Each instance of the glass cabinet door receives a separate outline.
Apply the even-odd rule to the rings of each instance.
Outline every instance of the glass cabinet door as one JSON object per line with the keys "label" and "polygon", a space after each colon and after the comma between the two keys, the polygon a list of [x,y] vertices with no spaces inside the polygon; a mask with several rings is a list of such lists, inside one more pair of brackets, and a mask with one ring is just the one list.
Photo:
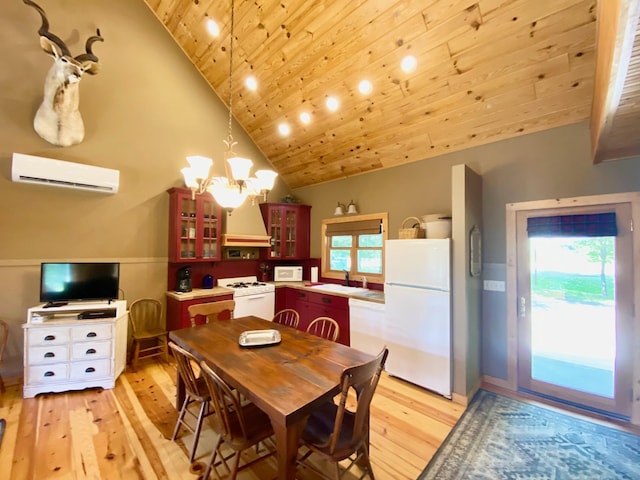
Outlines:
{"label": "glass cabinet door", "polygon": [[180,209],[180,248],[178,254],[178,259],[191,259],[196,257],[196,238],[197,234],[196,215],[196,202],[187,196],[181,196],[179,200]]}
{"label": "glass cabinet door", "polygon": [[297,253],[296,250],[296,219],[297,215],[295,210],[285,210],[285,236],[283,240],[284,244],[284,248],[283,257],[295,257]]}
{"label": "glass cabinet door", "polygon": [[282,213],[280,209],[272,209],[270,212],[270,223],[271,245],[271,257],[278,257],[282,255],[282,229],[281,225],[282,219]]}
{"label": "glass cabinet door", "polygon": [[218,241],[218,225],[217,208],[213,199],[210,200],[204,199],[202,203],[203,204],[202,223],[202,259],[214,259],[218,257],[219,246]]}

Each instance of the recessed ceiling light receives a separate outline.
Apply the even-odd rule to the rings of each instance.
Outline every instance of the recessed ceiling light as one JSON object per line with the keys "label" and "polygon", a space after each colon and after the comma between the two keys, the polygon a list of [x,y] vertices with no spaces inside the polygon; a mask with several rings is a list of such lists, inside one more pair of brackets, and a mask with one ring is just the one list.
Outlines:
{"label": "recessed ceiling light", "polygon": [[331,111],[335,111],[337,110],[339,106],[339,102],[335,97],[329,96],[326,100],[326,104],[327,108]]}
{"label": "recessed ceiling light", "polygon": [[371,93],[373,89],[373,85],[370,81],[365,79],[360,82],[358,88],[360,92],[360,93],[365,95]]}
{"label": "recessed ceiling light", "polygon": [[407,55],[409,56],[404,57],[401,62],[401,66],[402,70],[406,73],[410,73],[416,70],[417,66],[417,61],[415,57],[411,55]]}
{"label": "recessed ceiling light", "polygon": [[255,77],[253,76],[246,77],[245,84],[249,90],[254,91],[258,90],[257,89],[257,81]]}
{"label": "recessed ceiling light", "polygon": [[307,112],[302,112],[300,115],[300,121],[304,124],[309,124],[311,120],[311,115]]}
{"label": "recessed ceiling light", "polygon": [[207,23],[206,27],[209,34],[215,37],[218,37],[220,33],[220,29],[216,21],[210,18],[208,20],[207,18]]}
{"label": "recessed ceiling light", "polygon": [[290,134],[291,130],[291,129],[288,123],[283,122],[278,125],[278,129],[279,133],[283,136],[287,136]]}

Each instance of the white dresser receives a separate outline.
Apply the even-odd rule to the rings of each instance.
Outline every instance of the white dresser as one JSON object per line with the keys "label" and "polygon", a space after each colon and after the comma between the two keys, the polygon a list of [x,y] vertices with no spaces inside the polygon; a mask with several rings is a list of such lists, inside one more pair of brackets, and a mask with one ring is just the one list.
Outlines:
{"label": "white dresser", "polygon": [[[126,301],[120,300],[115,302],[79,303],[70,304],[62,307],[44,308],[44,304],[28,309],[27,323],[23,324],[24,334],[24,375],[23,398],[31,398],[39,393],[67,391],[92,387],[113,388],[117,377],[124,370],[126,358],[128,315]],[[115,316],[104,318],[91,318],[105,309],[114,309]]]}

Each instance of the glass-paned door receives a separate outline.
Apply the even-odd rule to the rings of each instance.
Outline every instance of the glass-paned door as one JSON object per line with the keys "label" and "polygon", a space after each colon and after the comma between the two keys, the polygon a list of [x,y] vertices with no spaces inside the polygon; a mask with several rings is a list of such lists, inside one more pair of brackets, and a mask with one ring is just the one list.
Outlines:
{"label": "glass-paned door", "polygon": [[521,389],[582,407],[628,418],[631,412],[632,367],[631,337],[632,329],[632,259],[630,221],[630,206],[626,204],[591,208],[519,212],[517,217],[519,322],[518,327],[518,384]]}

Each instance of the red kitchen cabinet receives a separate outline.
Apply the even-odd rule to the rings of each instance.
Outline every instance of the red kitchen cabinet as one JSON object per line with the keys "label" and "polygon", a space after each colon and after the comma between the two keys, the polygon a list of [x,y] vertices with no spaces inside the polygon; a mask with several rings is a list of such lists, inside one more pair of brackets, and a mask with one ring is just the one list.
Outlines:
{"label": "red kitchen cabinet", "polygon": [[261,203],[260,208],[267,232],[271,237],[271,248],[266,251],[266,257],[273,259],[302,259],[309,258],[310,252],[310,212],[311,206],[299,204],[281,203]]}
{"label": "red kitchen cabinet", "polygon": [[313,292],[292,288],[286,288],[286,308],[292,308],[299,312],[300,318],[298,329],[305,331],[313,319],[322,316],[332,317],[338,324],[340,328],[340,332],[337,342],[350,346],[348,298],[340,296]]}
{"label": "red kitchen cabinet", "polygon": [[168,331],[184,328],[191,327],[190,319],[188,309],[190,305],[227,300],[233,300],[233,293],[206,297],[202,297],[186,300],[177,300],[168,296],[166,301],[167,307],[166,321]]}
{"label": "red kitchen cabinet", "polygon": [[170,195],[169,244],[169,262],[209,262],[221,259],[221,227],[222,209],[209,193],[198,195],[193,199],[191,190],[182,188],[173,188],[168,191]]}

